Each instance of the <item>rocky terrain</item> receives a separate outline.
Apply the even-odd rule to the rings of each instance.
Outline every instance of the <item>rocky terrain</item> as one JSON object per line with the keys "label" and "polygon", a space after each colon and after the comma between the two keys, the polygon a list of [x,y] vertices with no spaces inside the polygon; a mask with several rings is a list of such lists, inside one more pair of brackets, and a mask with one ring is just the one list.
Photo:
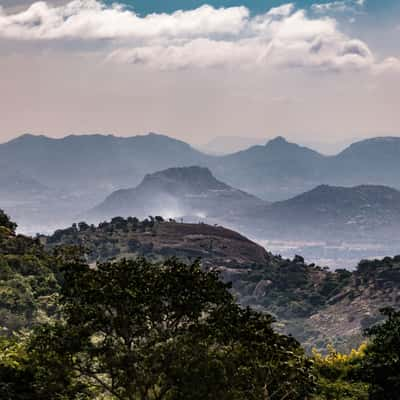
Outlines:
{"label": "rocky terrain", "polygon": [[76,245],[81,246],[85,249],[90,262],[103,261],[112,258],[139,256],[154,257],[168,257],[175,256],[183,258],[190,262],[200,258],[205,266],[228,266],[234,268],[250,267],[256,265],[262,265],[269,262],[272,257],[265,249],[234,231],[218,226],[212,226],[201,223],[193,224],[181,223],[173,221],[167,222],[158,217],[140,221],[136,218],[125,218],[117,217],[108,222],[101,223],[97,227],[81,223],[64,230],[58,230],[51,236],[42,238],[48,247],[52,247],[60,245]]}

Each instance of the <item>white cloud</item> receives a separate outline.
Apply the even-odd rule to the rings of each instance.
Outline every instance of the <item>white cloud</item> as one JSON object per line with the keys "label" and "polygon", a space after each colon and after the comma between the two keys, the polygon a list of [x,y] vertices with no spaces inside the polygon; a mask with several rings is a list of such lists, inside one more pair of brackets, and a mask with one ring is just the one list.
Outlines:
{"label": "white cloud", "polygon": [[336,0],[336,1],[325,3],[319,3],[313,4],[311,8],[315,13],[322,14],[336,13],[355,12],[359,12],[363,7],[365,3],[365,0]]}
{"label": "white cloud", "polygon": [[293,3],[289,3],[278,7],[272,8],[270,10],[267,14],[267,15],[272,16],[279,16],[284,17],[289,15],[293,12],[294,8],[295,7]]}
{"label": "white cloud", "polygon": [[68,38],[91,39],[119,39],[123,38],[140,39],[146,39],[162,37],[195,37],[205,35],[239,34],[250,13],[245,7],[234,7],[223,9],[217,9],[206,5],[191,11],[177,11],[171,14],[152,14],[141,17],[117,4],[107,7],[102,3],[96,0],[74,0],[63,6],[51,6],[43,1],[34,3],[26,10],[17,14],[7,15],[0,11],[0,36],[19,39],[57,39]]}
{"label": "white cloud", "polygon": [[374,74],[378,75],[390,72],[399,73],[400,73],[400,59],[395,57],[388,57],[381,62],[373,66],[372,71]]}
{"label": "white cloud", "polygon": [[[270,9],[267,13],[251,17],[248,9],[244,7],[215,8],[207,5],[188,11],[179,11],[169,14],[152,14],[142,17],[118,4],[109,7],[96,0],[74,0],[65,5],[52,6],[45,2],[36,2],[24,11],[10,15],[0,10],[0,37],[27,41],[34,40],[61,41],[67,39],[72,39],[84,41],[109,39],[112,48],[109,52],[107,59],[112,60],[147,65],[154,68],[169,69],[194,67],[203,68],[219,66],[262,67],[270,66],[330,69],[339,70],[347,68],[368,68],[377,64],[372,53],[366,44],[359,40],[349,37],[340,31],[335,19],[324,16],[311,17],[303,10],[296,10],[292,3]],[[338,1],[328,4],[339,6],[349,1]],[[352,2],[362,5],[362,0],[357,0]]]}

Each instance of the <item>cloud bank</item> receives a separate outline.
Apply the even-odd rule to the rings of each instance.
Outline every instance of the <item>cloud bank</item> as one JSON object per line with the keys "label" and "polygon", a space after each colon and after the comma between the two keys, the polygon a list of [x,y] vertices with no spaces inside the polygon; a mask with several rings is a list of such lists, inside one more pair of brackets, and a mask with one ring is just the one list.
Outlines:
{"label": "cloud bank", "polygon": [[[0,38],[27,41],[52,41],[63,46],[63,41],[71,39],[84,42],[103,41],[107,59],[118,62],[140,64],[157,69],[204,68],[224,66],[245,68],[266,67],[314,68],[326,70],[363,69],[369,68],[382,70],[381,64],[387,64],[386,60],[377,60],[367,44],[342,32],[335,19],[324,15],[311,16],[304,10],[298,9],[291,3],[271,9],[264,14],[252,16],[246,7],[215,8],[207,5],[188,11],[177,11],[173,13],[152,14],[142,17],[118,4],[108,6],[97,0],[73,0],[65,5],[53,6],[43,1],[36,2],[22,12],[9,14],[0,9]],[[324,6],[332,8],[350,5],[350,1],[337,1]],[[361,8],[363,0],[351,1]],[[390,65],[396,64],[399,60],[391,58]],[[322,5],[316,5],[316,10],[322,12]]]}

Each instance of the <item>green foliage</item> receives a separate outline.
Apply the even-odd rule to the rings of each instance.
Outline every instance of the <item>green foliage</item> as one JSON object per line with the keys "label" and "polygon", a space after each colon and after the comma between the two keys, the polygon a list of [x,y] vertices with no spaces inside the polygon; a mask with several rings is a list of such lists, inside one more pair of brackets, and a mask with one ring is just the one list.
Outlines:
{"label": "green foliage", "polygon": [[368,400],[368,393],[369,385],[360,378],[360,371],[363,360],[365,356],[365,351],[367,346],[364,342],[358,350],[352,350],[350,354],[342,354],[337,352],[332,346],[328,346],[328,354],[324,356],[315,351],[313,355],[315,372],[317,376],[317,393],[313,399],[318,400]]}
{"label": "green foliage", "polygon": [[363,372],[366,378],[371,383],[370,400],[398,400],[400,391],[400,312],[391,308],[387,308],[382,310],[383,315],[387,318],[385,322],[375,326],[366,331],[372,340],[367,349],[363,365]]}
{"label": "green foliage", "polygon": [[[273,314],[281,323],[279,327],[281,333],[292,334],[308,349],[316,346],[321,349],[331,342],[341,351],[346,352],[362,343],[362,331],[380,320],[378,310],[382,306],[398,302],[397,293],[400,288],[400,257],[388,258],[361,262],[356,271],[337,270],[333,272],[326,268],[321,268],[313,264],[307,264],[302,257],[296,256],[291,260],[265,253],[265,257],[247,257],[257,250],[252,247],[225,244],[232,232],[228,231],[212,232],[202,228],[202,224],[189,227],[184,224],[165,222],[156,217],[141,221],[136,218],[126,218],[117,217],[96,227],[82,223],[43,239],[49,248],[59,245],[75,245],[82,246],[90,262],[102,262],[117,259],[144,256],[154,261],[161,261],[171,256],[177,256],[188,262],[200,257],[204,269],[219,267],[223,281],[232,282],[232,292],[240,304]],[[346,318],[337,318],[343,309],[349,306],[352,310]],[[334,328],[335,324],[340,324],[340,331]],[[192,232],[189,238],[188,231]]]}
{"label": "green foliage", "polygon": [[115,217],[109,222],[102,222],[97,227],[81,222],[63,230],[58,230],[51,236],[45,238],[47,247],[54,248],[57,246],[77,246],[82,248],[88,258],[92,262],[104,262],[117,257],[123,253],[129,253],[136,255],[149,257],[152,248],[142,244],[134,239],[136,233],[151,233],[158,224],[165,222],[163,218],[159,216],[154,217],[150,216],[142,221],[133,217],[129,217],[125,219],[121,217]]}
{"label": "green foliage", "polygon": [[0,337],[0,398],[6,400],[31,400],[38,399],[34,394],[33,382],[34,380],[33,375],[28,365],[28,356],[26,352],[26,342],[25,338],[10,338]]}
{"label": "green foliage", "polygon": [[[233,289],[241,304],[264,307],[267,311],[276,315],[281,319],[306,318],[325,305],[327,300],[338,294],[350,282],[352,273],[341,270],[336,273],[329,272],[313,265],[307,265],[302,257],[296,256],[292,261],[270,255],[269,262],[264,265],[248,265],[245,272],[235,274]],[[153,242],[149,240],[158,224],[168,224],[159,217],[153,217],[140,221],[136,218],[127,218],[115,217],[109,222],[103,222],[96,227],[90,228],[84,222],[64,230],[56,231],[54,235],[46,238],[48,247],[63,244],[83,246],[90,261],[108,261],[113,258],[140,256],[152,257],[157,260],[171,255],[181,255],[182,251],[178,246],[173,247],[172,252],[163,253],[162,249],[168,247],[168,243],[154,241],[159,246],[153,246]],[[256,290],[257,284],[262,281],[270,281],[269,285],[263,290]],[[178,228],[174,235],[178,235],[182,232]],[[224,265],[223,260],[218,260],[218,265]],[[230,270],[233,266],[227,261],[227,266]],[[200,248],[200,254],[204,252],[204,248]],[[230,281],[231,276],[227,276],[226,280]],[[184,254],[189,253],[186,248]]]}
{"label": "green foliage", "polygon": [[42,382],[48,382],[54,394],[63,377],[80,377],[80,381],[97,393],[104,393],[115,399],[180,399],[184,400],[217,399],[304,399],[314,389],[310,365],[297,342],[292,338],[276,334],[271,325],[272,317],[237,307],[228,289],[215,272],[202,272],[198,264],[186,265],[173,259],[161,265],[152,264],[143,259],[102,264],[93,270],[83,263],[67,266],[62,293],[64,321],[42,327],[37,332],[31,344],[32,351],[42,368]]}
{"label": "green foliage", "polygon": [[[155,264],[143,258],[103,263],[91,268],[80,256],[89,248],[95,251],[95,256],[106,259],[129,251],[146,254],[153,251],[125,232],[140,232],[149,238],[162,219],[150,217],[142,222],[135,218],[117,218],[96,228],[83,222],[57,234],[50,241],[60,241],[66,246],[46,251],[39,241],[15,233],[16,226],[0,211],[0,398],[7,400],[84,400],[88,399],[171,400],[305,400],[395,400],[400,392],[400,313],[390,309],[384,310],[385,322],[368,330],[371,342],[348,355],[339,354],[332,347],[326,356],[316,354],[308,359],[294,338],[278,334],[273,329],[272,316],[238,307],[232,294],[238,295],[242,304],[261,305],[281,317],[304,318],[321,308],[353,293],[357,294],[365,287],[395,291],[400,280],[400,257],[361,262],[355,274],[342,270],[333,273],[305,263],[298,255],[292,261],[271,256],[268,266],[256,265],[235,275],[233,289],[222,281],[215,271],[203,272],[198,263],[188,265],[174,259]],[[361,321],[367,326],[378,321],[379,317],[373,315]],[[126,248],[120,249],[122,236],[126,242]]]}
{"label": "green foliage", "polygon": [[[59,268],[66,256],[70,257],[72,253],[59,250],[52,253],[46,252],[38,240],[15,234],[10,228],[17,226],[10,221],[6,230],[0,231],[0,335],[11,335],[15,332],[31,327],[57,314],[57,297],[60,287],[61,274]],[[0,210],[0,220],[3,214]]]}
{"label": "green foliage", "polygon": [[[240,275],[240,280],[237,276],[232,287],[240,300],[246,295],[246,299],[242,303],[254,306],[260,304],[280,319],[306,318],[325,306],[328,300],[335,296],[350,282],[352,275],[343,271],[333,272],[325,271],[314,265],[307,265],[302,257],[297,256],[292,260],[287,260],[276,257],[271,264],[259,269]],[[255,293],[254,289],[260,281],[269,281],[262,294]]]}
{"label": "green foliage", "polygon": [[[53,372],[54,376],[57,372],[59,380],[51,382],[44,380],[48,375],[40,363],[43,353],[40,358],[36,355],[41,351],[40,347],[33,350],[29,348],[30,336],[26,336],[12,337],[8,338],[4,337],[0,337],[0,398],[6,400],[52,400],[56,399],[63,400],[80,400],[89,399],[85,385],[81,383],[77,377],[71,374],[68,370],[57,364],[58,370]],[[46,357],[52,357],[49,353]]]}
{"label": "green foliage", "polygon": [[[17,225],[9,219],[9,217],[2,211],[4,210],[0,210],[0,228],[5,228],[12,232],[15,232],[15,230],[17,227]],[[3,232],[7,232],[5,231],[3,230]]]}

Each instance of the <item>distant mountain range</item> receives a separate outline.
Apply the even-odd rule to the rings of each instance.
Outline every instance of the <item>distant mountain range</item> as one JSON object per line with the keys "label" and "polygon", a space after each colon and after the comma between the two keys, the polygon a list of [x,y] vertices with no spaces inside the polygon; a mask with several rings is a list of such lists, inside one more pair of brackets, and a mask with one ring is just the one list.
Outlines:
{"label": "distant mountain range", "polygon": [[[208,154],[217,155],[226,155],[245,150],[253,146],[264,145],[270,139],[244,136],[217,136],[207,143],[199,144],[195,146],[197,149]],[[330,155],[337,154],[351,144],[360,140],[359,138],[354,137],[351,139],[341,139],[329,138],[328,142],[326,137],[323,137],[319,140],[308,140],[302,144],[319,152],[326,155]]]}
{"label": "distant mountain range", "polygon": [[400,138],[392,137],[386,137],[370,139],[354,143],[338,154],[333,156],[325,156],[306,147],[287,142],[284,138],[278,137],[268,142],[265,146],[254,146],[246,150],[226,156],[217,159],[211,168],[216,175],[232,185],[271,201],[286,199],[311,189],[322,184],[328,184],[338,186],[375,185],[384,185],[400,188]]}
{"label": "distant mountain range", "polygon": [[[118,206],[121,211],[145,213],[141,202],[145,193],[152,193],[153,197],[172,193],[168,201],[164,195],[164,212],[167,207],[171,215],[193,213],[198,210],[197,216],[210,215],[226,218],[241,215],[248,216],[251,208],[253,215],[263,215],[261,219],[257,217],[253,227],[259,232],[268,232],[268,227],[279,225],[271,217],[284,207],[291,207],[292,201],[283,205],[267,206],[260,212],[261,199],[273,202],[285,201],[322,185],[353,187],[361,185],[368,186],[382,185],[400,189],[400,138],[386,137],[370,139],[354,143],[335,156],[325,156],[309,148],[288,142],[282,137],[278,137],[263,145],[257,145],[236,153],[222,156],[214,156],[200,152],[184,142],[162,135],[152,134],[122,138],[109,135],[68,136],[62,139],[54,139],[43,136],[24,135],[0,146],[1,165],[7,165],[0,174],[0,204],[24,224],[31,211],[20,213],[18,208],[9,211],[3,199],[9,197],[32,203],[25,210],[38,210],[30,224],[35,229],[39,222],[48,221],[61,214],[71,216],[77,216],[104,200],[106,196],[118,190],[123,190],[112,195],[104,206],[104,214],[111,216],[107,209],[117,196],[131,199],[136,196],[135,207],[130,199],[128,208],[122,206],[124,199]],[[150,176],[158,171],[189,166],[208,168],[220,185],[225,185],[221,192],[215,192],[211,185],[202,196],[182,181],[173,186],[166,176]],[[147,209],[158,209],[156,200],[146,205]],[[45,193],[40,198],[39,208],[35,200],[39,192]],[[298,215],[290,221],[299,224],[302,217]],[[269,226],[265,225],[264,216],[268,216]],[[229,194],[221,203],[222,193]],[[387,215],[397,215],[389,210]],[[359,222],[359,215],[352,215]],[[352,222],[348,219],[349,231]],[[162,179],[168,181],[161,184]]]}
{"label": "distant mountain range", "polygon": [[170,167],[198,164],[202,164],[209,158],[185,143],[162,135],[152,134],[142,136],[135,136],[127,138],[121,138],[110,135],[92,135],[68,136],[62,139],[54,139],[44,136],[24,135],[0,146],[0,161],[12,165],[22,173],[32,177],[42,183],[56,189],[77,189],[91,191],[99,190],[103,192],[115,188],[134,185],[146,174]]}
{"label": "distant mountain range", "polygon": [[351,241],[391,238],[399,232],[400,220],[400,192],[389,187],[368,185],[352,187],[338,187],[322,185],[286,201],[269,203],[217,180],[207,168],[197,167],[183,167],[170,169],[147,175],[136,188],[116,191],[109,196],[88,214],[95,220],[109,219],[115,216],[135,216],[143,218],[149,215],[159,215],[165,218],[182,218],[189,221],[204,221],[223,224],[259,237],[282,239],[322,239],[327,240],[338,239]]}
{"label": "distant mountain range", "polygon": [[380,184],[400,188],[400,138],[386,137],[365,140],[353,144],[337,155],[333,156],[325,156],[311,149],[291,143],[280,137],[271,140],[265,145],[252,146],[246,150],[223,156],[213,156],[200,152],[184,142],[166,136],[151,133],[147,135],[124,138],[112,136],[96,135],[68,136],[62,139],[53,139],[43,136],[24,135],[0,146],[0,158],[2,163],[12,166],[23,175],[54,189],[63,189],[70,188],[102,193],[120,188],[132,187],[138,184],[144,175],[168,168],[197,165],[207,167],[220,179],[228,184],[251,193],[269,201],[284,200],[323,184],[350,186],[369,184]]}

